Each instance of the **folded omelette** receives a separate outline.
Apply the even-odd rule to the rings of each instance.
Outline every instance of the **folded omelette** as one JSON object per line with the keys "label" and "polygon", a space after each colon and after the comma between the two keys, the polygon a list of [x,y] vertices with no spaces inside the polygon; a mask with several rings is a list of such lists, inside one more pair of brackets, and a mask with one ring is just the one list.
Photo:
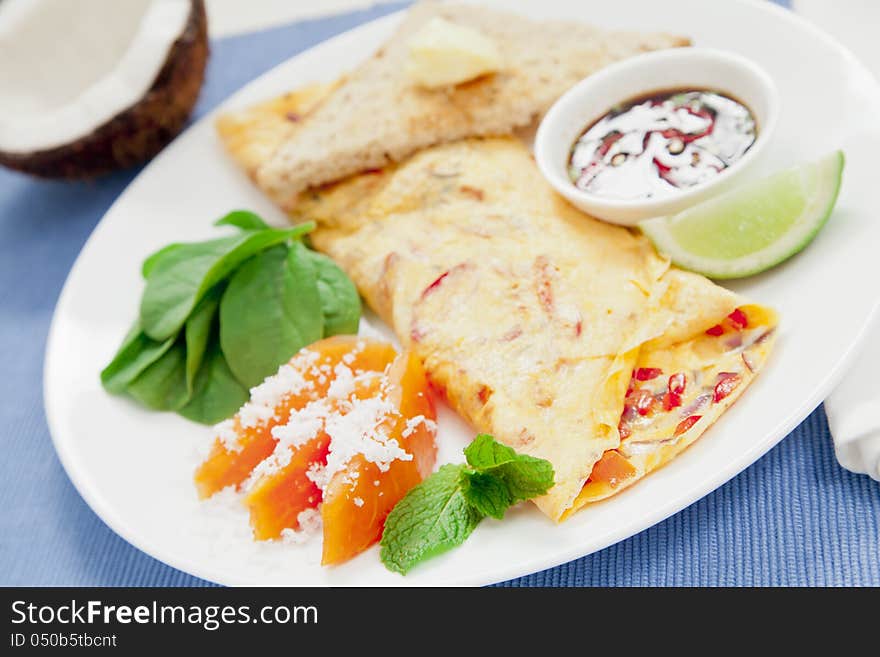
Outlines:
{"label": "folded omelette", "polygon": [[775,315],[704,278],[671,266],[643,236],[587,217],[557,196],[543,179],[524,144],[513,137],[466,140],[425,150],[398,166],[365,174],[314,192],[297,206],[295,219],[315,219],[319,225],[312,242],[348,271],[371,307],[394,329],[402,344],[419,354],[436,389],[479,431],[489,433],[519,451],[553,462],[556,486],[536,504],[557,521],[586,504],[615,494],[673,458],[702,434],[745,389],[764,365],[772,344]]}
{"label": "folded omelette", "polygon": [[[557,196],[541,176],[525,144],[513,137],[469,138],[432,146],[398,162],[299,193],[294,204],[264,189],[289,209],[294,221],[315,220],[320,228],[312,234],[313,243],[347,271],[371,307],[394,329],[402,344],[419,354],[435,388],[479,431],[489,433],[521,452],[549,460],[555,469],[555,486],[535,503],[550,517],[560,521],[584,505],[614,495],[666,463],[692,443],[740,396],[764,365],[773,343],[776,314],[698,276],[672,267],[640,234],[587,217]],[[331,85],[303,90],[220,120],[219,131],[231,155],[262,185],[254,171],[283,143],[308,126],[308,117],[335,88]]]}

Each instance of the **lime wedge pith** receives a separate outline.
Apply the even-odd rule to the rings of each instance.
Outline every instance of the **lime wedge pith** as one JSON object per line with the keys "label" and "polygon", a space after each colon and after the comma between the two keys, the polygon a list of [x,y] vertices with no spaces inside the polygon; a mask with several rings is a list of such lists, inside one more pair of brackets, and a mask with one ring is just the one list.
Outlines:
{"label": "lime wedge pith", "polygon": [[809,244],[829,218],[839,192],[845,158],[841,151],[835,151],[820,160],[785,170],[758,181],[734,189],[703,202],[675,215],[642,221],[639,226],[660,252],[668,256],[675,265],[718,279],[737,278],[762,272],[789,258]]}

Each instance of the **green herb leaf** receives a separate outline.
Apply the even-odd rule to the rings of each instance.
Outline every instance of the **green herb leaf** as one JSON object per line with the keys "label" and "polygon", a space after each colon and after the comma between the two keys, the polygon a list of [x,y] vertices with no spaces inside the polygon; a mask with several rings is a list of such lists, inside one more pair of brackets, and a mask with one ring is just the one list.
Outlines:
{"label": "green herb leaf", "polygon": [[244,210],[238,210],[229,213],[215,222],[214,226],[221,226],[228,225],[236,227],[246,231],[252,231],[270,229],[271,227],[258,215],[252,212]]}
{"label": "green herb leaf", "polygon": [[111,362],[103,369],[100,376],[103,387],[109,392],[116,394],[122,394],[131,382],[139,376],[142,372],[165,354],[175,341],[173,337],[161,342],[153,340],[147,336],[141,331],[140,324],[136,321]]}
{"label": "green herb leaf", "polygon": [[[141,300],[140,319],[146,333],[155,339],[164,339],[176,334],[207,288],[201,289],[207,278],[217,278],[216,283],[221,279],[210,272],[230,254],[235,251],[241,252],[244,245],[254,246],[256,242],[250,235],[237,235],[203,242],[171,245],[149,257],[142,268],[142,272],[146,272],[146,286]],[[265,236],[260,239],[260,246],[267,248],[263,243]],[[253,254],[248,248],[248,257]]]}
{"label": "green herb leaf", "polygon": [[274,229],[243,233],[236,236],[195,243],[183,244],[163,249],[146,269],[148,273],[147,282],[141,302],[140,318],[144,333],[156,340],[163,340],[177,334],[196,305],[212,287],[228,276],[246,260],[265,249],[299,237],[315,227],[310,223],[287,229]]}
{"label": "green herb leaf", "polygon": [[186,382],[186,350],[183,342],[178,340],[165,354],[142,372],[127,388],[128,393],[142,404],[154,410],[163,411],[176,411],[187,403],[190,396]]}
{"label": "green herb leaf", "polygon": [[323,320],[314,269],[311,260],[305,256],[306,247],[297,242],[289,248],[278,246],[264,252],[244,264],[231,279],[220,303],[220,342],[227,361],[236,378],[247,387],[253,387],[278,369],[279,365],[287,361],[301,348],[321,338],[323,334]]}
{"label": "green herb leaf", "polygon": [[211,333],[213,322],[218,310],[222,291],[219,286],[215,286],[198,304],[186,322],[184,330],[186,349],[186,378],[188,391],[192,394],[197,374],[202,363]]}
{"label": "green herb leaf", "polygon": [[361,304],[358,292],[354,284],[344,271],[331,259],[319,253],[307,249],[305,253],[314,266],[324,321],[324,337],[340,334],[357,334],[361,312]]}
{"label": "green herb leaf", "polygon": [[193,394],[189,402],[178,410],[179,414],[193,421],[205,424],[214,424],[234,415],[249,398],[248,390],[235,378],[224,357],[216,337],[210,344],[196,378]]}
{"label": "green herb leaf", "polygon": [[504,481],[513,502],[526,500],[546,493],[553,486],[554,474],[552,464],[546,460],[520,454],[511,448],[496,441],[493,437],[486,434],[480,434],[464,451],[468,463],[479,472],[492,475]]}
{"label": "green herb leaf", "polygon": [[464,454],[469,465],[478,470],[490,469],[514,461],[517,456],[515,450],[495,440],[490,434],[479,434],[464,450]]}
{"label": "green herb leaf", "polygon": [[404,498],[396,505],[387,518],[381,542],[380,558],[389,569],[404,574],[418,563],[463,543],[480,521],[483,516],[467,502],[461,486],[461,479],[464,465],[444,465],[438,471],[410,490]]}
{"label": "green herb leaf", "polygon": [[142,263],[141,272],[143,278],[147,279],[160,261],[165,258],[170,256],[170,254],[182,247],[186,247],[186,244],[180,243],[172,243],[162,248],[148,256]]}
{"label": "green herb leaf", "polygon": [[481,514],[499,519],[503,519],[505,511],[514,503],[503,479],[490,474],[468,471],[462,473],[462,484],[465,497],[469,504],[478,510]]}
{"label": "green herb leaf", "polygon": [[518,454],[512,449],[497,442],[489,435],[481,434],[464,450],[468,465],[445,465],[407,493],[387,517],[381,541],[380,559],[391,570],[405,574],[418,563],[462,543],[485,516],[502,519],[507,509],[517,502],[546,493],[553,485],[553,468],[548,461]]}

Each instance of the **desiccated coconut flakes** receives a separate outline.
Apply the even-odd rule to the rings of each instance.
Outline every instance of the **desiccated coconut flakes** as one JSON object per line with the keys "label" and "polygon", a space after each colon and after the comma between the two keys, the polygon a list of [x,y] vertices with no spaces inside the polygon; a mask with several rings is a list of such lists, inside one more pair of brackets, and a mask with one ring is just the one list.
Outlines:
{"label": "desiccated coconut flakes", "polygon": [[265,381],[250,390],[250,400],[243,406],[238,415],[242,428],[249,428],[268,421],[275,416],[276,408],[284,398],[292,394],[297,394],[314,386],[313,382],[306,380],[298,368],[304,362],[307,366],[317,361],[318,353],[305,350],[301,350],[294,358],[293,364],[289,363],[282,365],[274,376],[267,377]]}
{"label": "desiccated coconut flakes", "polygon": [[242,447],[239,443],[238,435],[235,429],[235,424],[234,419],[227,419],[214,426],[214,432],[217,438],[227,451],[237,452],[241,451]]}
{"label": "desiccated coconut flakes", "polygon": [[418,415],[411,418],[406,421],[406,426],[401,435],[406,438],[410,436],[420,424],[424,424],[428,431],[435,432],[437,427],[436,423],[422,415]]}
{"label": "desiccated coconut flakes", "polygon": [[286,528],[281,531],[281,539],[286,544],[301,544],[306,542],[318,533],[322,525],[321,514],[319,509],[311,508],[300,512],[297,517],[297,522],[299,529]]}

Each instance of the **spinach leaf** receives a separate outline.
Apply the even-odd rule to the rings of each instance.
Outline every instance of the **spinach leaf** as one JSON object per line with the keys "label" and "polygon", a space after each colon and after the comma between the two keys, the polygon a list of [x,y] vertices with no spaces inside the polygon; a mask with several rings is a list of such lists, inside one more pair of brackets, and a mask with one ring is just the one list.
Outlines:
{"label": "spinach leaf", "polygon": [[166,353],[175,341],[173,337],[161,342],[153,340],[144,334],[141,330],[140,324],[137,320],[127,335],[113,359],[102,371],[100,376],[103,387],[109,392],[117,394],[123,393],[128,385],[135,379],[147,368]]}
{"label": "spinach leaf", "polygon": [[321,338],[323,334],[323,320],[313,264],[304,245],[295,241],[289,249],[283,246],[274,247],[254,257],[240,268],[231,279],[220,303],[220,339],[222,350],[231,369],[239,381],[249,388],[258,384],[303,347]]}
{"label": "spinach leaf", "polygon": [[147,259],[142,269],[147,280],[140,307],[140,319],[147,335],[173,335],[180,329],[196,302],[201,287],[211,271],[225,256],[247,240],[247,236],[237,235],[196,243],[182,243],[170,245]]}
{"label": "spinach leaf", "polygon": [[290,229],[271,229],[197,243],[182,244],[165,252],[148,270],[149,274],[141,302],[140,317],[144,332],[153,339],[163,340],[177,334],[195,306],[210,288],[228,276],[247,259],[268,248],[298,237],[314,228],[314,224],[302,224]]}
{"label": "spinach leaf", "polygon": [[181,243],[172,243],[162,248],[148,256],[142,263],[141,272],[143,278],[147,279],[150,275],[157,264],[164,258],[178,249],[187,245]]}
{"label": "spinach leaf", "polygon": [[354,284],[344,271],[331,259],[324,255],[307,249],[306,254],[314,265],[324,321],[324,337],[340,334],[357,334],[361,312],[361,301],[357,290]]}
{"label": "spinach leaf", "polygon": [[209,344],[195,382],[194,392],[189,402],[177,411],[180,415],[193,421],[205,424],[214,424],[234,415],[249,398],[248,390],[235,378],[224,357],[216,336]]}
{"label": "spinach leaf", "polygon": [[271,228],[262,218],[253,212],[241,210],[231,212],[215,222],[214,226],[221,226],[228,225],[236,227],[246,231],[263,230]]}
{"label": "spinach leaf", "polygon": [[[253,231],[257,230],[270,229],[271,227],[257,215],[248,211],[233,211],[215,222],[215,226],[231,225],[239,228],[245,230]],[[142,274],[143,278],[147,279],[158,262],[172,252],[182,247],[187,245],[183,243],[173,243],[164,247],[153,253],[145,259],[142,265]]]}
{"label": "spinach leaf", "polygon": [[186,376],[186,350],[184,344],[181,340],[177,340],[171,348],[160,358],[142,372],[127,388],[128,393],[142,404],[154,410],[165,411],[173,411],[177,410],[187,403],[190,396],[187,389]]}
{"label": "spinach leaf", "polygon": [[222,291],[219,286],[215,286],[198,304],[186,322],[185,327],[186,361],[186,378],[188,392],[192,394],[195,380],[207,348],[213,322],[217,312]]}

